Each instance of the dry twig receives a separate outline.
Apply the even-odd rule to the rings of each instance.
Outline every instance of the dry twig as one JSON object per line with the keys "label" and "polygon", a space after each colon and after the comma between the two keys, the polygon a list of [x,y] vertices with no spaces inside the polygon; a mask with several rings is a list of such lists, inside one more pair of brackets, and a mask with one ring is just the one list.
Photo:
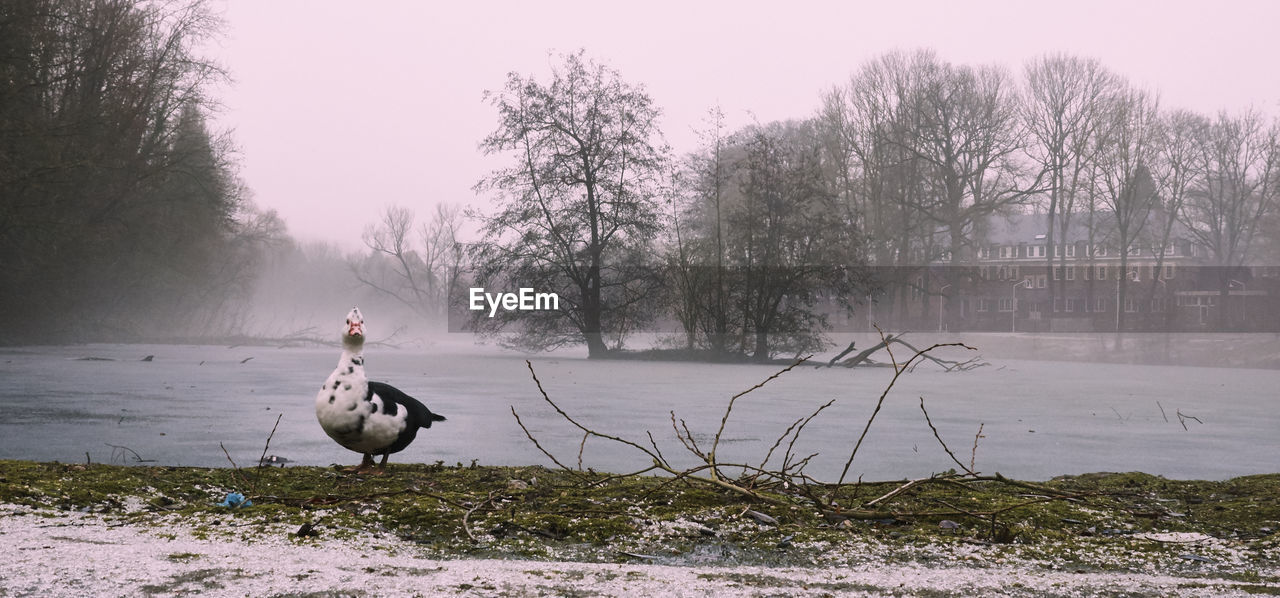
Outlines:
{"label": "dry twig", "polygon": [[267,453],[270,443],[282,418],[283,413],[279,414],[275,423],[265,442],[263,450],[258,463],[258,469],[259,475],[264,465]]}
{"label": "dry twig", "polygon": [[[942,439],[937,429],[932,423],[928,413],[925,407],[924,399],[921,395],[919,405],[929,427],[940,444],[949,457],[963,470],[970,475],[975,475],[973,469],[972,460],[969,467],[965,467],[948,447]],[[975,439],[975,454],[976,452],[976,437]]]}
{"label": "dry twig", "polygon": [[753,391],[762,387],[771,381],[788,372],[813,356],[812,355],[798,358],[795,362],[770,376],[757,384],[732,396],[729,401],[714,439],[706,458],[707,462],[712,466],[710,475],[714,477],[718,475],[716,467],[716,452],[724,429],[737,399]]}
{"label": "dry twig", "polygon": [[885,399],[903,373],[917,360],[929,352],[939,347],[954,346],[963,347],[970,350],[977,350],[962,343],[937,343],[923,350],[917,352],[900,367],[894,360],[894,375],[879,397],[872,413],[868,419],[847,460],[836,485],[842,485],[847,475],[849,469],[872,424],[883,405]]}
{"label": "dry twig", "polygon": [[975,469],[976,455],[979,439],[984,438],[982,433],[984,425],[984,422],[980,422],[979,430],[975,434],[974,441],[971,453],[971,459],[969,469],[971,473]]}

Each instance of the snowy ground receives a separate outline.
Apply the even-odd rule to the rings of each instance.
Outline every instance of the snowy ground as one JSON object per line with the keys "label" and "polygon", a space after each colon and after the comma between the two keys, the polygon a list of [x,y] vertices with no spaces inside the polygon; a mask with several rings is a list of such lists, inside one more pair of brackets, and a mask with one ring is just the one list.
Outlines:
{"label": "snowy ground", "polygon": [[[1220,573],[1217,563],[1155,566],[1120,572],[1059,568],[1043,562],[991,558],[982,546],[927,549],[905,560],[896,555],[876,554],[886,546],[870,544],[853,553],[832,555],[830,561],[814,567],[705,567],[512,560],[436,560],[422,557],[417,546],[400,540],[363,534],[345,539],[298,539],[282,526],[264,528],[247,542],[202,538],[180,524],[124,524],[96,514],[54,512],[0,504],[0,596],[172,595],[253,596],[455,595],[510,596],[566,595],[587,596],[774,596],[778,595],[1089,596],[1243,596],[1280,591],[1280,587],[1245,581]],[[1279,566],[1256,573],[1272,580],[1280,571]]]}
{"label": "snowy ground", "polygon": [[[925,424],[918,402],[923,397],[935,426],[952,448],[983,471],[1032,480],[1093,471],[1140,471],[1177,478],[1216,479],[1275,471],[1280,463],[1276,388],[1280,388],[1280,370],[1022,360],[991,356],[989,366],[962,373],[943,373],[928,363],[901,379],[879,414],[850,471],[850,479],[897,479],[945,470],[953,466]],[[21,347],[0,349],[0,458],[71,462],[133,462],[139,458],[167,465],[228,466],[220,442],[240,465],[254,464],[278,415],[283,415],[269,451],[299,464],[355,463],[359,458],[329,440],[315,422],[312,397],[338,358],[334,349],[155,345],[87,345],[63,347]],[[542,443],[565,459],[575,460],[582,436],[541,401],[522,356],[470,345],[465,335],[451,345],[405,350],[371,347],[367,352],[369,375],[401,387],[450,419],[427,431],[394,461],[499,465],[552,464],[533,448],[510,415],[513,406]],[[618,361],[588,362],[578,352],[530,358],[548,393],[567,411],[598,430],[642,441],[649,430],[672,457],[683,452],[672,432],[670,412],[685,420],[700,441],[714,436],[729,397],[777,371],[775,366]],[[837,402],[806,428],[796,452],[819,453],[806,472],[821,478],[835,478],[890,376],[888,369],[819,369],[802,366],[739,400],[723,434],[720,454],[756,463],[786,427],[831,398]],[[604,471],[631,471],[648,465],[644,456],[594,439],[585,446],[584,465]],[[1179,337],[1174,341],[1184,344],[1221,341]],[[974,454],[972,444],[981,423],[983,435]],[[955,348],[942,355],[970,356]]]}

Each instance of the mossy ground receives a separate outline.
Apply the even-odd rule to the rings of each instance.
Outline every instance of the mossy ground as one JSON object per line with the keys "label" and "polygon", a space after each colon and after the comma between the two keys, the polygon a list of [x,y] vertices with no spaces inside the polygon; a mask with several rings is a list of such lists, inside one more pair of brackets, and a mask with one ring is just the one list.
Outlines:
{"label": "mossy ground", "polygon": [[[934,564],[1024,561],[1048,568],[1087,571],[1161,571],[1184,576],[1229,579],[1264,593],[1276,588],[1280,554],[1280,473],[1219,481],[1178,481],[1137,473],[1087,475],[1057,478],[1041,485],[1084,498],[1048,500],[1026,487],[998,482],[920,484],[879,507],[899,515],[869,520],[824,518],[812,504],[791,496],[772,495],[780,504],[765,504],[689,481],[647,476],[618,478],[533,467],[392,465],[384,475],[356,475],[319,467],[219,469],[66,464],[0,461],[0,502],[52,510],[89,511],[126,523],[152,524],[163,538],[166,526],[183,525],[198,537],[251,540],[260,533],[289,534],[297,543],[370,534],[404,539],[429,556],[553,559],[605,562],[647,561],[677,564],[849,565],[874,559]],[[899,486],[898,482],[842,487],[837,498],[841,504],[862,504]],[[908,513],[952,511],[988,512],[1019,504],[991,519],[973,516],[913,516]],[[232,490],[246,494],[254,505],[236,509],[216,505]],[[748,509],[774,517],[778,523],[763,523],[745,513]],[[960,524],[955,530],[939,525],[945,518]],[[175,562],[193,559],[191,554],[174,553]]]}

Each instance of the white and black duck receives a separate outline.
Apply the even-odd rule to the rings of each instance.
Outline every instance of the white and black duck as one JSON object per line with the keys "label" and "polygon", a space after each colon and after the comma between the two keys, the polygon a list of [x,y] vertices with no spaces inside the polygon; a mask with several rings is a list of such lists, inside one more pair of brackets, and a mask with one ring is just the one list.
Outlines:
{"label": "white and black duck", "polygon": [[364,320],[358,308],[354,308],[348,313],[342,336],[343,351],[337,367],[328,377],[316,398],[316,412],[320,425],[329,436],[346,448],[363,454],[363,461],[356,471],[364,471],[374,466],[373,455],[382,455],[378,470],[383,469],[390,454],[403,450],[414,440],[419,428],[429,428],[433,422],[444,421],[445,417],[432,412],[421,402],[388,384],[368,380],[364,366],[363,346],[366,333]]}

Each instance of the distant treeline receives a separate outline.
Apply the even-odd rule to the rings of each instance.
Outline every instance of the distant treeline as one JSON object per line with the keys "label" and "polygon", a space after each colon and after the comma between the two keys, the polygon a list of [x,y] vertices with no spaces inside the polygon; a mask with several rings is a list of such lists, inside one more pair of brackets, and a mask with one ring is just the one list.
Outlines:
{"label": "distant treeline", "polygon": [[[758,360],[820,348],[827,315],[873,301],[878,322],[895,327],[932,326],[939,316],[929,303],[943,284],[930,282],[930,265],[976,266],[995,217],[1038,213],[1045,247],[1075,243],[1074,231],[1083,227],[1088,244],[1114,247],[1122,273],[1138,247],[1155,248],[1157,271],[1168,248],[1185,241],[1198,245],[1204,263],[1223,272],[1280,256],[1280,126],[1271,115],[1255,109],[1209,116],[1161,107],[1157,93],[1137,87],[1096,60],[1055,53],[1030,60],[1017,75],[1000,65],[958,65],[923,50],[888,53],[869,61],[821,97],[821,109],[806,118],[726,130],[719,111],[709,113],[700,149],[680,157],[669,150],[658,128],[660,109],[644,88],[581,52],[563,56],[546,78],[511,72],[503,89],[486,94],[497,114],[497,127],[481,143],[482,150],[507,160],[476,187],[497,208],[478,215],[483,236],[470,252],[473,280],[487,288],[527,287],[559,294],[566,313],[512,312],[474,319],[480,330],[519,332],[518,344],[534,349],[584,343],[594,358],[622,345],[625,335],[660,317],[677,319],[687,348],[724,356],[747,354]],[[970,277],[948,282],[949,311],[986,281]],[[1042,254],[1045,269],[1066,265],[1065,251]],[[1058,282],[1048,281],[1048,305],[1067,293]],[[1120,284],[1115,305],[1125,304],[1128,284]],[[1229,278],[1216,281],[1225,297]]]}
{"label": "distant treeline", "polygon": [[232,300],[252,284],[259,245],[284,230],[274,215],[254,212],[229,160],[229,140],[209,132],[205,89],[225,75],[215,64],[193,53],[196,44],[216,31],[217,23],[200,0],[167,2],[71,0],[26,0],[0,3],[0,255],[0,342],[49,342],[104,339],[127,340],[161,334],[207,333],[236,319],[228,314]]}

